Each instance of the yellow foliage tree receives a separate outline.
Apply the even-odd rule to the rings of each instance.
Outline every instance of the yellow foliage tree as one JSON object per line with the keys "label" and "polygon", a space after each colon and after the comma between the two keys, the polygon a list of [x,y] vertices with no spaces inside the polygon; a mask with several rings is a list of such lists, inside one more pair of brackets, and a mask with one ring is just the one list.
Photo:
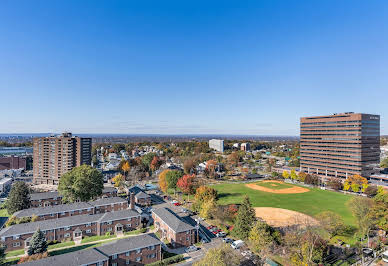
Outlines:
{"label": "yellow foliage tree", "polygon": [[123,175],[119,173],[120,174],[118,174],[111,180],[114,182],[114,186],[118,188],[120,189],[118,190],[122,190],[124,187],[125,183],[125,179]]}
{"label": "yellow foliage tree", "polygon": [[123,167],[121,167],[123,172],[124,172],[125,175],[127,175],[127,173],[128,173],[130,169],[130,165],[128,161],[127,161],[121,166]]}
{"label": "yellow foliage tree", "polygon": [[282,175],[284,179],[288,179],[290,176],[289,172],[285,170],[284,170],[282,174]]}
{"label": "yellow foliage tree", "polygon": [[166,179],[166,174],[171,170],[167,170],[167,169],[163,171],[159,174],[159,185],[161,190],[166,193],[168,188],[168,185]]}
{"label": "yellow foliage tree", "polygon": [[292,168],[291,172],[291,176],[290,174],[291,178],[291,179],[296,180],[298,179],[298,177],[294,168],[293,170]]}

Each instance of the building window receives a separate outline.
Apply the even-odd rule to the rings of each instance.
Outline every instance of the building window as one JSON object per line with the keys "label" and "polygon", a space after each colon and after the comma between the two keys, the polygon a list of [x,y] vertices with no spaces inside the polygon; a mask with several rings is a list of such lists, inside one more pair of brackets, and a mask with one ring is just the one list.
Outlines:
{"label": "building window", "polygon": [[20,246],[20,242],[15,242],[14,244],[13,242],[13,247],[19,247]]}
{"label": "building window", "polygon": [[155,248],[155,246],[151,246],[150,249],[150,250],[154,250]]}
{"label": "building window", "polygon": [[87,233],[91,233],[91,229],[87,229],[86,232]]}
{"label": "building window", "polygon": [[117,263],[112,263],[112,266],[117,266]]}
{"label": "building window", "polygon": [[137,254],[141,253],[141,249],[137,249],[136,252]]}
{"label": "building window", "polygon": [[130,264],[130,260],[128,258],[126,261],[126,265],[129,265]]}
{"label": "building window", "polygon": [[126,256],[130,256],[130,252],[126,252],[125,256],[126,254]]}
{"label": "building window", "polygon": [[136,260],[136,262],[140,262],[141,261],[141,257],[137,257]]}
{"label": "building window", "polygon": [[70,233],[65,233],[64,236],[65,238],[70,237]]}
{"label": "building window", "polygon": [[112,255],[112,259],[117,259],[117,254],[113,254],[115,255]]}

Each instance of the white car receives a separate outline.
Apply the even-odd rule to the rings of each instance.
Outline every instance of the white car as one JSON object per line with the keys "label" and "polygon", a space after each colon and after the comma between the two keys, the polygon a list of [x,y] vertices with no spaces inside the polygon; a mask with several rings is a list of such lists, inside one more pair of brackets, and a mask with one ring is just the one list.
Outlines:
{"label": "white car", "polygon": [[218,237],[225,237],[226,235],[226,233],[221,231],[222,232],[219,232],[215,235]]}
{"label": "white car", "polygon": [[186,254],[187,253],[192,252],[197,250],[198,248],[196,246],[193,245],[188,247],[185,249]]}
{"label": "white car", "polygon": [[178,201],[174,200],[172,200],[171,203],[172,204],[178,203]]}

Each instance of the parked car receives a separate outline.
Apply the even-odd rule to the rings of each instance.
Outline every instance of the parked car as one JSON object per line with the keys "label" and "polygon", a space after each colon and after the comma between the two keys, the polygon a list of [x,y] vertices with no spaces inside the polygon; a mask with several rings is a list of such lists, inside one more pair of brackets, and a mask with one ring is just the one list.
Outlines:
{"label": "parked car", "polygon": [[177,200],[173,200],[172,199],[171,204],[174,204],[178,202]]}
{"label": "parked car", "polygon": [[193,245],[188,247],[185,249],[186,254],[187,253],[192,252],[197,250],[198,248],[196,246]]}
{"label": "parked car", "polygon": [[210,230],[215,226],[211,225],[206,228],[209,230]]}
{"label": "parked car", "polygon": [[233,243],[233,240],[229,238],[224,238],[221,240],[225,243],[230,244],[228,243]]}
{"label": "parked car", "polygon": [[172,204],[175,206],[180,206],[182,204],[178,202],[176,202]]}
{"label": "parked car", "polygon": [[238,249],[244,245],[244,241],[240,240],[237,240],[235,241],[231,244],[232,249],[233,248],[234,249]]}
{"label": "parked car", "polygon": [[208,239],[204,238],[200,241],[204,244],[206,243],[210,243],[210,241]]}
{"label": "parked car", "polygon": [[220,232],[219,232],[215,235],[218,237],[225,237],[226,235],[226,233],[222,231]]}
{"label": "parked car", "polygon": [[254,254],[250,251],[248,250],[244,251],[242,251],[241,254],[242,256],[248,259],[249,258]]}

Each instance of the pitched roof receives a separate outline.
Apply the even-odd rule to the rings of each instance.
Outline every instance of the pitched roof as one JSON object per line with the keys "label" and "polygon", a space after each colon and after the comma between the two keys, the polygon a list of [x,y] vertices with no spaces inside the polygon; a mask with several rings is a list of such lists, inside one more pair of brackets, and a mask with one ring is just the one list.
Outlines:
{"label": "pitched roof", "polygon": [[99,247],[98,248],[101,252],[109,256],[122,253],[140,248],[142,248],[161,244],[161,241],[157,238],[155,234],[142,234],[144,235],[135,236],[114,241],[106,244]]}
{"label": "pitched roof", "polygon": [[102,192],[104,193],[108,193],[108,192],[112,193],[113,192],[117,192],[117,189],[114,187],[105,187]]}
{"label": "pitched roof", "polygon": [[30,217],[33,215],[38,215],[36,216],[65,212],[74,210],[78,210],[92,208],[94,207],[90,204],[85,202],[76,202],[78,203],[65,204],[55,205],[44,207],[31,208],[22,210],[15,213],[13,215],[19,218],[24,217]]}
{"label": "pitched roof", "polygon": [[52,205],[52,206],[32,208],[22,210],[15,213],[13,215],[19,218],[26,217],[30,217],[33,215],[39,216],[44,215],[53,214],[78,210],[82,210],[91,208],[99,206],[112,204],[117,203],[124,203],[128,201],[119,197],[111,197],[109,198],[102,198],[94,201],[86,202],[81,202],[66,204]]}
{"label": "pitched roof", "polygon": [[52,198],[61,197],[58,192],[42,192],[38,193],[31,193],[30,195],[30,199],[33,200],[41,200],[48,199]]}
{"label": "pitched roof", "polygon": [[89,215],[90,214],[83,215],[71,216],[57,219],[53,219],[41,221],[19,224],[13,225],[5,228],[0,231],[0,237],[8,237],[16,235],[21,235],[30,233],[34,233],[39,227],[43,231],[47,230],[51,230],[59,228],[63,228],[69,226],[75,226],[89,223],[98,222],[104,222],[117,220],[140,216],[139,213],[133,210],[120,210],[122,211],[108,212],[99,214]]}
{"label": "pitched roof", "polygon": [[159,217],[163,222],[167,224],[167,226],[177,233],[195,229],[192,225],[189,224],[184,221],[179,217],[171,210],[167,208],[159,208],[152,211],[155,215]]}
{"label": "pitched roof", "polygon": [[146,193],[142,191],[141,191],[136,194],[135,195],[136,198],[148,198],[151,196]]}
{"label": "pitched roof", "polygon": [[42,259],[24,263],[20,265],[29,266],[72,266],[87,265],[99,262],[108,261],[109,257],[105,255],[100,252],[95,248],[91,248],[59,255],[49,257]]}

